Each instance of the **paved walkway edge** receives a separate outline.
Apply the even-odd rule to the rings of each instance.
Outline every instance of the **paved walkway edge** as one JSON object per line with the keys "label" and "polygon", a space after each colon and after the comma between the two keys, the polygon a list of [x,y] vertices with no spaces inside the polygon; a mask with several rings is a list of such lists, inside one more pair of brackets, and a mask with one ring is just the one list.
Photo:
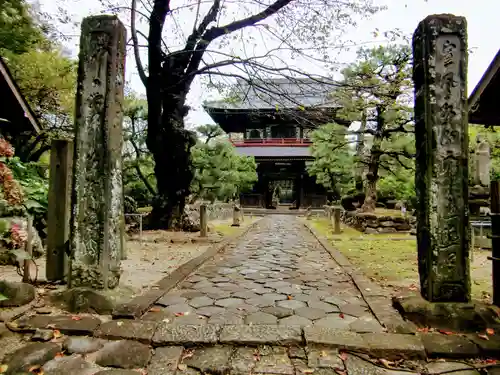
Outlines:
{"label": "paved walkway edge", "polygon": [[229,237],[218,243],[212,246],[202,254],[194,258],[183,264],[171,273],[156,283],[157,288],[150,289],[144,293],[135,297],[130,301],[116,306],[112,313],[113,319],[133,319],[141,317],[156,301],[182,281],[199,267],[206,261],[225,249],[231,243],[238,240],[244,236],[258,224],[263,219],[258,219],[241,232]]}
{"label": "paved walkway edge", "polygon": [[405,321],[400,315],[392,306],[392,301],[380,286],[370,280],[354,266],[350,262],[344,255],[330,245],[329,241],[315,231],[309,223],[304,222],[304,225],[319,242],[322,246],[330,255],[345,271],[351,278],[354,284],[358,289],[374,315],[377,319],[390,333],[411,334],[416,334],[416,328],[413,323]]}

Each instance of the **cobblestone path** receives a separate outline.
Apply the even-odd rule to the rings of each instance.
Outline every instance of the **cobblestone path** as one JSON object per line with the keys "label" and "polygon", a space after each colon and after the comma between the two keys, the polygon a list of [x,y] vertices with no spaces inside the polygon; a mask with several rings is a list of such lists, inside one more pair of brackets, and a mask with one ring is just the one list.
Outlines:
{"label": "cobblestone path", "polygon": [[317,326],[359,332],[383,332],[383,328],[372,314],[350,278],[303,225],[294,216],[269,216],[262,220],[239,242],[207,262],[177,287],[159,300],[153,311],[145,314],[142,320],[170,320],[175,324],[249,324],[274,324],[292,326]]}

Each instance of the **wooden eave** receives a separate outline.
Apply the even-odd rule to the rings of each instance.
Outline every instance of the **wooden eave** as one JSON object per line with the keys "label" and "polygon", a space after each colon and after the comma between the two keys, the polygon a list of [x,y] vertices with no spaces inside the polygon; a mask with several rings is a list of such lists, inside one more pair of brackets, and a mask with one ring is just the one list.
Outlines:
{"label": "wooden eave", "polygon": [[[24,97],[15,81],[6,64],[0,56],[0,73],[14,97],[17,102],[24,112],[24,116],[26,117],[36,133],[40,133],[41,127],[34,113]],[[0,108],[0,118],[2,112]]]}
{"label": "wooden eave", "polygon": [[468,100],[469,119],[469,123],[475,124],[479,124],[487,126],[500,126],[500,50],[499,50],[473,91]]}

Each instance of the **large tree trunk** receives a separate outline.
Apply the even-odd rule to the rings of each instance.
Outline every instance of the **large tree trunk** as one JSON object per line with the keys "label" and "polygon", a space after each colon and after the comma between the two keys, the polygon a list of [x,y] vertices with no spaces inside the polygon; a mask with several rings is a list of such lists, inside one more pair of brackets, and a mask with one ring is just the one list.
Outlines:
{"label": "large tree trunk", "polygon": [[379,106],[377,109],[377,129],[373,139],[373,143],[370,150],[370,154],[368,162],[368,172],[366,176],[365,199],[360,211],[363,212],[374,212],[376,208],[377,196],[377,184],[379,177],[378,173],[379,169],[381,153],[382,136],[382,132],[384,128],[384,108]]}
{"label": "large tree trunk", "polygon": [[[152,213],[149,222],[150,228],[167,229],[182,229],[182,218],[193,175],[190,153],[190,149],[195,144],[196,139],[193,133],[185,129],[183,119],[188,110],[185,104],[186,93],[182,84],[173,85],[174,79],[170,73],[164,82],[168,82],[162,87],[158,87],[157,83],[150,81],[148,87],[148,128],[147,145],[153,156],[155,163],[155,174],[157,182],[157,195],[154,200]],[[165,85],[170,90],[164,90]]]}

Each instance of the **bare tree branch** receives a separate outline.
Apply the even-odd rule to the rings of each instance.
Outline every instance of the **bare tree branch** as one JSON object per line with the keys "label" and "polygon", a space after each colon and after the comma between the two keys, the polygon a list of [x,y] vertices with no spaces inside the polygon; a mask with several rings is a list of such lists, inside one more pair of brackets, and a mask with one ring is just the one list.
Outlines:
{"label": "bare tree branch", "polygon": [[134,54],[138,72],[139,76],[141,80],[146,87],[147,81],[148,79],[146,74],[140,57],[140,53],[138,40],[136,26],[136,10],[137,0],[132,0],[131,13],[131,30],[134,49]]}

